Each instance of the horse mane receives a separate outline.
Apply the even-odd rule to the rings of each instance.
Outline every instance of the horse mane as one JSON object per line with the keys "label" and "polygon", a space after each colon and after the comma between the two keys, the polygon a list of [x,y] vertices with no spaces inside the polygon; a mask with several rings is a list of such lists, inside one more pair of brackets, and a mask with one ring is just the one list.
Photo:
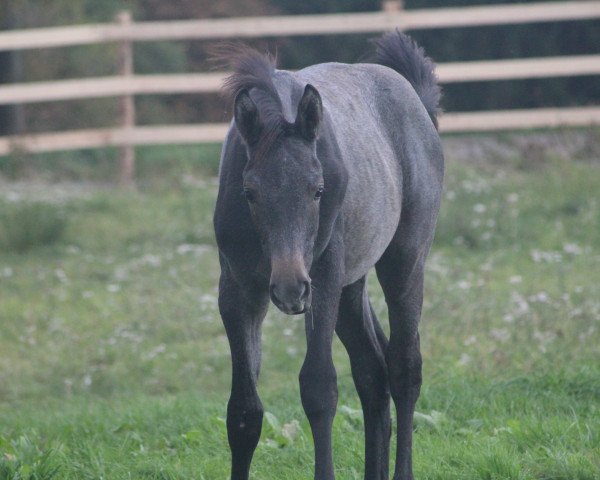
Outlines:
{"label": "horse mane", "polygon": [[242,90],[253,91],[253,99],[259,111],[259,117],[263,127],[261,136],[256,145],[255,156],[259,158],[266,154],[276,140],[280,138],[289,124],[285,119],[282,110],[282,104],[277,90],[273,82],[273,77],[276,67],[276,57],[268,53],[262,53],[246,45],[233,43],[234,44],[221,44],[212,51],[212,58],[221,66],[229,67],[233,72],[223,81],[222,91],[231,106],[237,96]]}

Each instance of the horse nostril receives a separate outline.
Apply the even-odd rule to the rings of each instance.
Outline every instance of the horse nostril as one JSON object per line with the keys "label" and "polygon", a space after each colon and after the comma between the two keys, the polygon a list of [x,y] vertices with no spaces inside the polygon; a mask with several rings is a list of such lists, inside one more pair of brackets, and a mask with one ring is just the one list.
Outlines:
{"label": "horse nostril", "polygon": [[270,287],[270,295],[273,300],[279,300],[276,294],[276,286],[273,284],[271,284]]}
{"label": "horse nostril", "polygon": [[269,286],[270,297],[274,304],[286,311],[298,313],[304,308],[310,297],[311,286],[310,281],[301,281],[296,284],[296,287],[287,289],[278,287],[275,283]]}
{"label": "horse nostril", "polygon": [[302,287],[303,289],[301,293],[300,297],[302,301],[306,301],[310,294],[310,290],[311,286],[309,281],[306,281],[302,282]]}

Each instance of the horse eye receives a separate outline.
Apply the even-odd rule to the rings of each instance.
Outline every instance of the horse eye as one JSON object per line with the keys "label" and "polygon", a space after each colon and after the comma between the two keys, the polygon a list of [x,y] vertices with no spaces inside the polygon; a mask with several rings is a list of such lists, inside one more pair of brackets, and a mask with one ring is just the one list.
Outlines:
{"label": "horse eye", "polygon": [[321,198],[323,193],[324,189],[323,187],[319,187],[316,193],[315,194],[315,199],[317,200]]}
{"label": "horse eye", "polygon": [[249,203],[253,203],[255,200],[255,196],[253,191],[245,188],[243,192],[246,199]]}

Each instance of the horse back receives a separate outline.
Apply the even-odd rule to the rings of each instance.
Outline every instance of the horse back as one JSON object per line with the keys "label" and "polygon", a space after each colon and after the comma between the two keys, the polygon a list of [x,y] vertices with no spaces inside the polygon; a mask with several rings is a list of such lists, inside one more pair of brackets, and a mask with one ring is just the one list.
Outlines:
{"label": "horse back", "polygon": [[443,156],[438,133],[425,107],[408,81],[390,68],[369,64],[352,65],[332,63],[316,65],[297,72],[295,77],[301,82],[313,84],[320,92],[344,166],[348,173],[348,183],[342,211],[344,217],[347,283],[351,283],[366,273],[381,256],[398,230],[403,217],[410,217],[416,231],[405,232],[419,242],[429,243],[434,231],[442,185]]}

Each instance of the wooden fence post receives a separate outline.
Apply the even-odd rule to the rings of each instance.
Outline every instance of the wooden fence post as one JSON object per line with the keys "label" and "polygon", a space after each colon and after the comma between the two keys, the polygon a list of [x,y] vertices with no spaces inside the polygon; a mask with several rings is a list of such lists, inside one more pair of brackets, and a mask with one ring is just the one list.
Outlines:
{"label": "wooden fence post", "polygon": [[382,4],[382,10],[387,13],[397,13],[403,10],[404,6],[403,4],[403,0],[384,0]]}
{"label": "wooden fence post", "polygon": [[[133,182],[135,170],[135,149],[132,143],[127,143],[120,148],[120,159],[119,182],[122,186],[131,186]],[[135,126],[135,100],[133,95],[130,93],[121,97],[120,102],[120,121],[121,127],[124,131],[126,136],[130,135],[132,130]],[[133,61],[133,44],[130,39],[126,38],[120,41],[119,48],[119,74],[126,78],[132,77],[134,72]],[[116,20],[121,26],[126,27],[132,24],[132,15],[130,11],[120,11],[117,15]]]}

